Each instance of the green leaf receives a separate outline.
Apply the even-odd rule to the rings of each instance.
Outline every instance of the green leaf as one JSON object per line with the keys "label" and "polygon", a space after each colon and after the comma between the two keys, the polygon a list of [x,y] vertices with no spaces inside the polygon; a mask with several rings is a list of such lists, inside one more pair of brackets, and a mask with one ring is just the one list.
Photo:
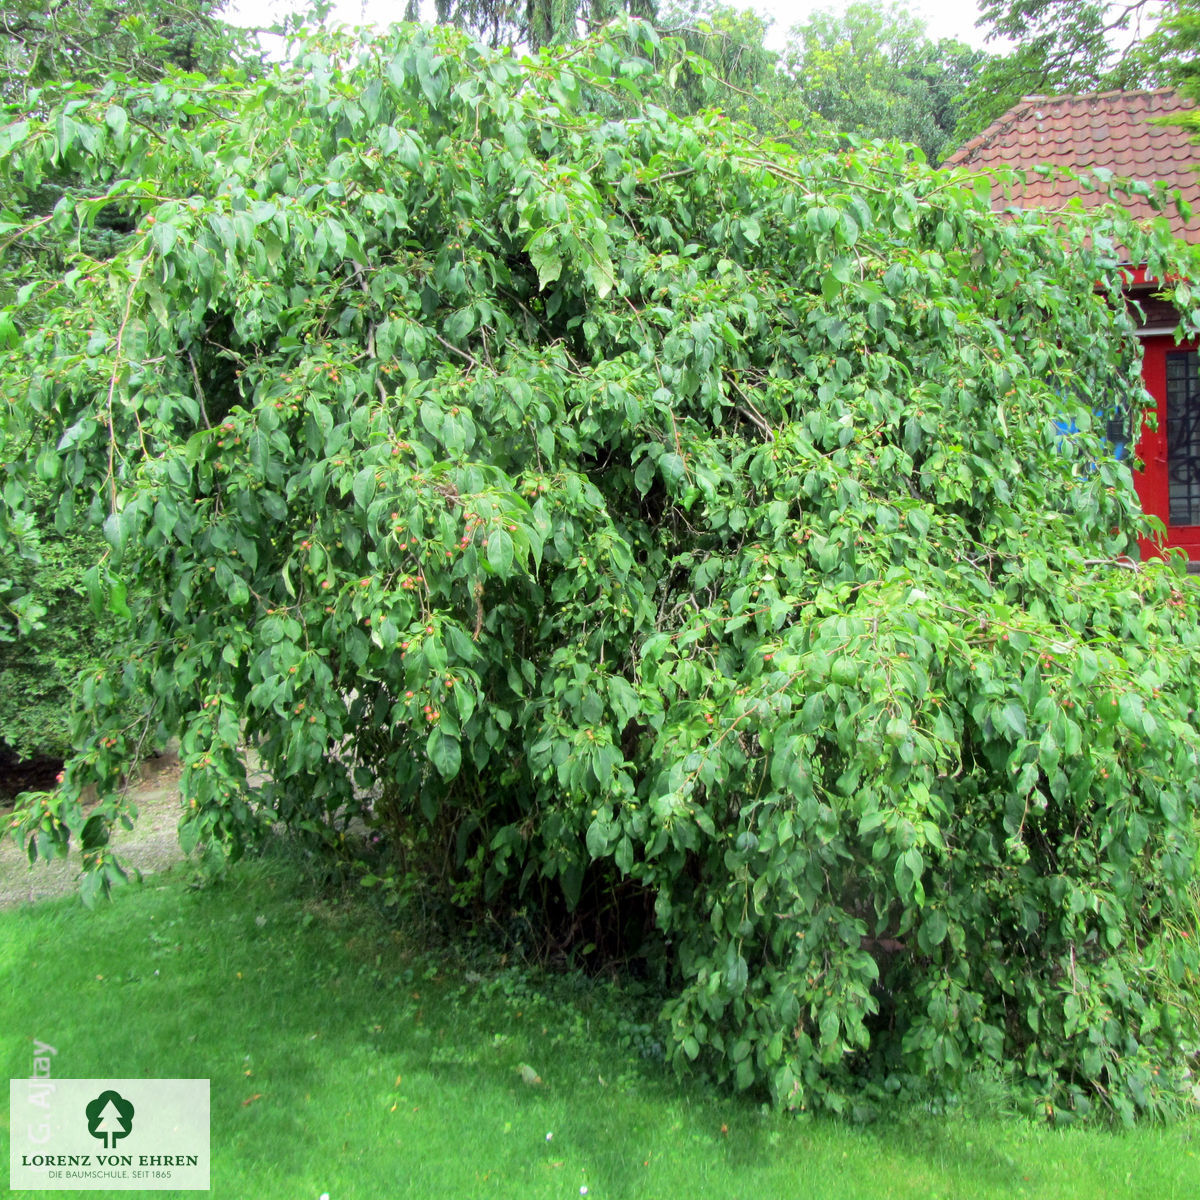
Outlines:
{"label": "green leaf", "polygon": [[919,509],[910,509],[906,515],[906,520],[918,537],[923,538],[928,536],[931,523],[930,516],[926,511]]}
{"label": "green leaf", "polygon": [[589,853],[594,860],[606,856],[613,839],[614,830],[611,822],[611,818],[602,813],[592,820],[587,830],[585,841]]}
{"label": "green leaf", "polygon": [[103,877],[99,871],[95,869],[86,870],[80,879],[79,890],[79,895],[82,902],[87,909],[93,909],[103,894]]}
{"label": "green leaf", "polygon": [[105,122],[109,129],[119,138],[124,135],[128,124],[128,114],[124,108],[116,104],[111,104],[105,112]]}
{"label": "green leaf", "polygon": [[191,855],[199,840],[201,832],[201,826],[199,821],[193,817],[180,822],[178,833],[180,846],[185,855]]}
{"label": "green leaf", "polygon": [[543,290],[561,277],[563,263],[561,256],[548,231],[543,230],[540,235],[535,235],[529,246],[530,259],[538,275],[539,287]]}
{"label": "green leaf", "polygon": [[374,468],[366,467],[361,470],[355,475],[352,486],[353,495],[356,503],[361,510],[367,510],[376,493],[377,485]]}
{"label": "green leaf", "polygon": [[806,219],[809,227],[814,233],[823,234],[832,231],[838,222],[840,214],[837,209],[829,206],[817,206],[809,210]]}
{"label": "green leaf", "polygon": [[11,150],[28,136],[31,123],[27,120],[19,120],[0,126],[0,155],[7,155]]}
{"label": "green leaf", "polygon": [[450,781],[458,775],[461,765],[461,748],[458,738],[446,736],[441,729],[435,727],[429,734],[426,745],[427,755],[444,780]]}
{"label": "green leaf", "polygon": [[616,282],[608,245],[608,239],[604,231],[598,231],[591,240],[591,253],[585,266],[584,272],[586,281],[596,291],[598,298],[602,300],[608,296]]}
{"label": "green leaf", "polygon": [[487,561],[494,571],[502,578],[506,578],[511,572],[514,554],[513,542],[507,531],[501,528],[496,528],[489,535],[486,546]]}
{"label": "green leaf", "polygon": [[109,611],[115,615],[124,618],[129,618],[131,613],[127,603],[127,590],[124,581],[118,577],[110,576],[108,598],[107,603]]}
{"label": "green leaf", "polygon": [[946,937],[948,929],[948,922],[944,911],[940,909],[927,909],[923,917],[918,933],[918,940],[923,951],[929,953],[942,944]]}
{"label": "green leaf", "polygon": [[679,454],[673,452],[662,455],[659,461],[658,466],[666,482],[672,486],[677,484],[686,476],[686,466],[684,460]]}
{"label": "green leaf", "polygon": [[830,270],[821,279],[821,290],[823,299],[826,304],[832,304],[838,299],[845,283]]}
{"label": "green leaf", "polygon": [[103,530],[105,538],[113,549],[117,562],[121,560],[128,542],[128,522],[124,518],[122,513],[112,513],[104,519]]}
{"label": "green leaf", "polygon": [[165,256],[171,253],[178,239],[178,228],[168,220],[160,220],[153,225],[151,232],[151,236],[154,243],[161,255]]}
{"label": "green leaf", "polygon": [[1134,692],[1122,692],[1119,698],[1118,705],[1119,716],[1122,724],[1133,733],[1143,734],[1143,722],[1144,706],[1141,696]]}
{"label": "green leaf", "polygon": [[627,876],[631,873],[633,866],[633,843],[629,836],[622,836],[618,842],[614,854],[614,862],[623,875]]}
{"label": "green leaf", "polygon": [[993,723],[998,732],[1009,734],[1010,739],[1024,738],[1027,733],[1027,725],[1025,713],[1016,701],[1009,701],[993,713]]}

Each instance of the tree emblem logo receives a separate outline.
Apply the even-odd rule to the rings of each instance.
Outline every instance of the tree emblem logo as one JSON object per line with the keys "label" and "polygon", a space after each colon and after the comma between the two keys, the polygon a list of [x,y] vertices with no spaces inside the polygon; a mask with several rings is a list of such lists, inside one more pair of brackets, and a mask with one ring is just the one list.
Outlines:
{"label": "tree emblem logo", "polygon": [[113,1149],[117,1140],[127,1136],[133,1127],[134,1105],[114,1090],[106,1090],[85,1106],[89,1132],[92,1136],[103,1140],[106,1149]]}

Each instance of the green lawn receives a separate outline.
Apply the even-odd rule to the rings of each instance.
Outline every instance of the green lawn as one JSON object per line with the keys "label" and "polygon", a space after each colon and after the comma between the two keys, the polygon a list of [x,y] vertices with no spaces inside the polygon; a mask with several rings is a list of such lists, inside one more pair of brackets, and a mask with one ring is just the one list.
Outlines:
{"label": "green lawn", "polygon": [[[577,1197],[586,1186],[589,1200],[649,1200],[656,1197],[774,1198],[1005,1197],[1197,1199],[1200,1195],[1200,1121],[1128,1132],[1053,1130],[1010,1116],[932,1115],[907,1110],[867,1127],[763,1113],[757,1104],[679,1083],[653,1056],[655,1031],[638,1014],[638,1000],[603,987],[557,980],[540,985],[517,973],[441,972],[352,902],[308,899],[303,886],[282,864],[251,863],[214,888],[189,891],[184,877],[159,876],[92,914],[70,899],[0,913],[0,995],[5,996],[0,1045],[9,1077],[29,1075],[34,1037],[57,1047],[54,1071],[59,1077],[203,1077],[211,1079],[213,1197],[234,1200],[390,1200],[394,1198]],[[545,1082],[523,1083],[521,1065],[531,1066]]]}

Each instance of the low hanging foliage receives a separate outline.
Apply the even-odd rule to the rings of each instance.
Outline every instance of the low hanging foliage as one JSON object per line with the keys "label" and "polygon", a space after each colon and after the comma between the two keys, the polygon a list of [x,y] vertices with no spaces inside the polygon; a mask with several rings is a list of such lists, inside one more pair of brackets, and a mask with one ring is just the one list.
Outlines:
{"label": "low hanging foliage", "polygon": [[[1116,264],[1123,244],[1191,308],[1188,268],[1157,226],[1135,227],[1117,211],[1055,227],[991,212],[986,187],[909,162],[901,148],[761,145],[717,114],[679,120],[660,107],[676,60],[646,26],[629,22],[589,42],[520,61],[445,32],[405,28],[367,44],[318,35],[255,85],[187,79],[89,94],[0,130],[0,168],[18,203],[52,170],[78,181],[50,215],[9,216],[9,237],[71,239],[101,213],[124,211],[135,229],[110,257],[38,275],[36,248],[4,323],[5,498],[17,508],[32,470],[59,491],[59,523],[101,522],[110,554],[90,575],[97,603],[131,616],[136,637],[120,670],[83,679],[79,748],[60,793],[30,797],[19,819],[32,856],[83,842],[89,900],[122,878],[106,835],[127,810],[117,782],[132,756],[171,733],[181,737],[186,845],[235,856],[271,819],[309,830],[358,812],[397,843],[439,829],[484,903],[557,894],[568,908],[605,886],[634,890],[670,945],[674,992],[663,1013],[672,1056],[794,1107],[840,1107],[863,1085],[878,1094],[931,1075],[948,1087],[978,1063],[1009,1069],[1049,1113],[1161,1111],[1180,1102],[1200,1039],[1197,1014],[1171,999],[1198,965],[1193,940],[1177,936],[1194,867],[1200,670],[1197,600],[1178,563],[1131,564],[1143,523],[1129,475],[1095,430],[1145,397]],[[253,746],[270,781],[248,781],[242,746]],[[78,799],[87,784],[102,798],[88,814]]]}

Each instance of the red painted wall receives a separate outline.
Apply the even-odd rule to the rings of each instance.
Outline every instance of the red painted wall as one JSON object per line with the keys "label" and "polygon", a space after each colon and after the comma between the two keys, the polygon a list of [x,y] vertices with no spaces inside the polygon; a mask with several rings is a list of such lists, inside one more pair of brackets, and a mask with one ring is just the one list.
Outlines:
{"label": "red painted wall", "polygon": [[[1190,559],[1200,560],[1200,526],[1169,526],[1169,488],[1167,466],[1166,358],[1168,352],[1196,349],[1197,341],[1176,342],[1173,334],[1155,334],[1143,337],[1143,379],[1147,389],[1157,402],[1157,429],[1151,429],[1148,423],[1144,425],[1138,445],[1138,457],[1145,463],[1144,470],[1134,473],[1135,485],[1145,511],[1160,518],[1167,527],[1165,546],[1185,549]],[[1161,554],[1161,547],[1143,539],[1141,546],[1143,557]]]}

